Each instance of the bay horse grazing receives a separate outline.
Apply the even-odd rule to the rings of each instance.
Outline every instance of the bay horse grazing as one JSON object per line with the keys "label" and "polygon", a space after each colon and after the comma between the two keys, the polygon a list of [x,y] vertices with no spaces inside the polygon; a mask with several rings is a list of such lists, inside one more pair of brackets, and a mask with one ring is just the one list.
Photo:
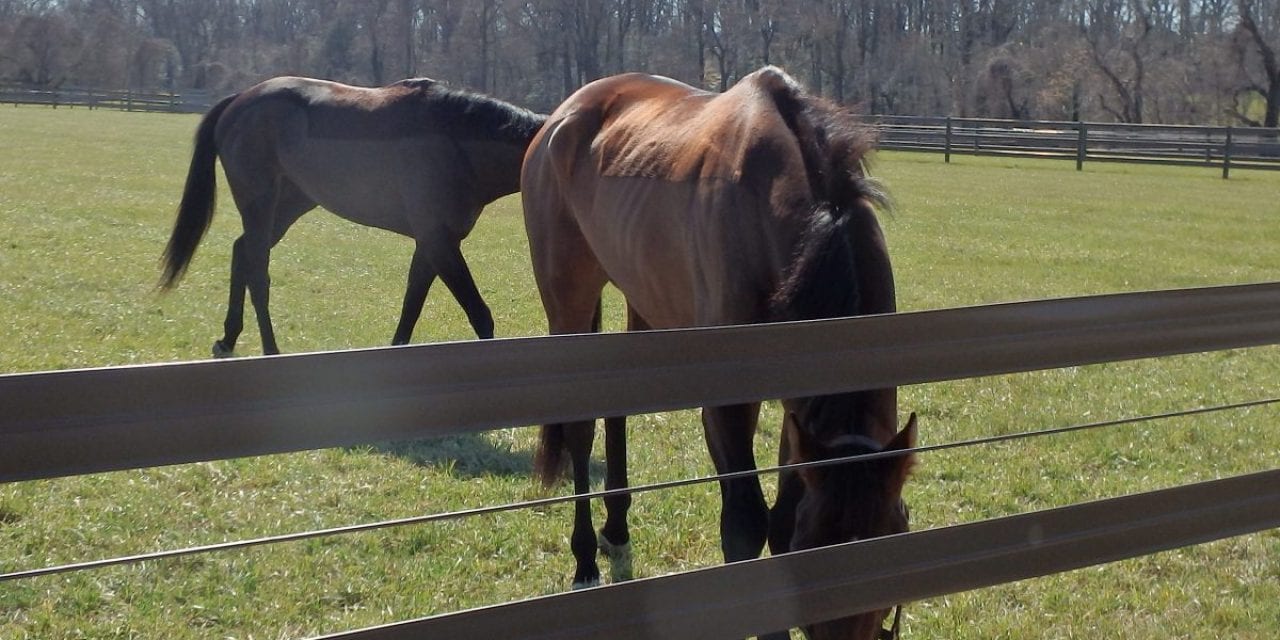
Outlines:
{"label": "bay horse grazing", "polygon": [[[690,327],[825,318],[895,311],[895,291],[888,253],[873,207],[887,204],[886,197],[863,173],[862,162],[873,138],[835,105],[808,94],[780,69],[765,66],[722,94],[708,93],[668,79],[631,73],[595,81],[572,95],[550,117],[529,148],[522,174],[523,202],[536,279],[552,334],[598,331],[601,289],[610,281],[625,295],[630,329]],[[770,511],[757,478],[722,481],[721,538],[726,562],[758,557],[767,539],[774,554],[906,531],[908,515],[900,496],[914,457],[902,454],[877,460],[787,473],[780,478],[778,499]],[[898,432],[896,388],[785,400],[781,459],[794,463],[913,447],[916,429],[914,417]],[[703,408],[704,436],[718,473],[754,470],[753,441],[760,403]],[[577,502],[571,543],[577,563],[575,586],[597,584],[596,545],[609,555],[627,547],[626,498],[605,499],[609,517],[596,541],[587,500]],[[564,450],[569,453],[576,493],[587,491],[593,422],[543,426],[536,462],[546,482],[557,479]],[[880,636],[886,609],[806,628],[811,637],[865,639]],[[622,419],[606,420],[607,489],[625,486],[625,433]]]}
{"label": "bay horse grazing", "polygon": [[174,229],[164,253],[161,287],[172,288],[185,271],[213,216],[216,188],[215,158],[220,158],[243,223],[243,233],[233,244],[229,301],[223,336],[213,347],[214,356],[231,355],[242,328],[245,290],[251,297],[266,354],[279,353],[268,309],[270,252],[297,219],[318,205],[351,221],[413,237],[415,244],[400,319],[391,344],[407,344],[420,314],[430,286],[438,275],[461,305],[475,333],[482,338],[493,337],[493,316],[480,294],[459,247],[486,204],[518,190],[520,169],[525,150],[546,117],[482,95],[451,89],[429,78],[404,80],[381,88],[364,88],[308,78],[277,77],[219,101],[202,119]]}

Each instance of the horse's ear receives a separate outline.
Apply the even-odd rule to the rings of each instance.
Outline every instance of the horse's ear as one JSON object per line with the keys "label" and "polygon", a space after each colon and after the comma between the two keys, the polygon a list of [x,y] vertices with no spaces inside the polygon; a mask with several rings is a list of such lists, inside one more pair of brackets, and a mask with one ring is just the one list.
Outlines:
{"label": "horse's ear", "polygon": [[[888,460],[890,467],[887,477],[887,487],[893,495],[900,495],[903,488],[916,462],[915,453],[906,453],[908,454],[893,457]],[[895,451],[914,449],[917,441],[917,418],[916,413],[912,411],[906,424],[885,447],[885,451]]]}

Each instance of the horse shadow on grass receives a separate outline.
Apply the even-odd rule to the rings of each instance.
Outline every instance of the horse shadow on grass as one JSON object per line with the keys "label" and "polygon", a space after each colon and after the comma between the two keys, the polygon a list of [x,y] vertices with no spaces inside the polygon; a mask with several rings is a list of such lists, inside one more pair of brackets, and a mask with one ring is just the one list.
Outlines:
{"label": "horse shadow on grass", "polygon": [[[481,434],[461,434],[381,443],[371,447],[374,452],[403,459],[418,466],[438,468],[455,477],[466,479],[500,476],[511,477],[532,477],[534,472],[532,451],[513,448],[509,443],[497,442]],[[602,461],[592,460],[592,474],[602,478],[604,468]]]}

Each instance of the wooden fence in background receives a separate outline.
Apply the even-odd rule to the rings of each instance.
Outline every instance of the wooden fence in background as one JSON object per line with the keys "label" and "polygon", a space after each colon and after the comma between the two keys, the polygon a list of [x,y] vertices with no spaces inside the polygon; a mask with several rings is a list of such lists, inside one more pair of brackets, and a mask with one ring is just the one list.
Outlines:
{"label": "wooden fence in background", "polygon": [[[953,154],[1072,159],[1080,171],[1086,162],[1112,162],[1143,163],[1220,168],[1225,179],[1233,169],[1280,170],[1280,129],[1210,126],[1158,125],[1060,121],[1030,121],[954,117],[870,116],[880,132],[882,149],[942,153],[947,163]],[[204,113],[219,96],[197,91],[170,92],[71,88],[46,89],[13,85],[0,85],[0,103],[113,109],[181,113]]]}
{"label": "wooden fence in background", "polygon": [[953,154],[1064,159],[1074,161],[1080,171],[1086,162],[1124,162],[1220,168],[1225,179],[1232,169],[1280,170],[1280,129],[1208,126],[1159,125],[1057,121],[1024,121],[972,118],[895,116],[871,117],[881,134],[880,149],[941,153],[948,163]]}
{"label": "wooden fence in background", "polygon": [[0,103],[18,105],[35,105],[72,108],[79,107],[91,109],[105,108],[121,110],[178,113],[203,113],[213,104],[215,97],[208,93],[195,91],[167,92],[156,90],[109,90],[86,88],[36,88],[18,85],[0,85]]}
{"label": "wooden fence in background", "polygon": [[[617,334],[506,339],[219,361],[0,375],[0,483],[484,430],[493,428],[809,395],[1280,343],[1280,283],[1097,296],[806,322]],[[330,635],[347,640],[396,640],[427,637],[544,638],[733,638],[815,622],[904,602],[1058,572],[1280,526],[1280,469],[988,521],[899,535]],[[0,575],[0,582],[28,577],[40,569]]]}

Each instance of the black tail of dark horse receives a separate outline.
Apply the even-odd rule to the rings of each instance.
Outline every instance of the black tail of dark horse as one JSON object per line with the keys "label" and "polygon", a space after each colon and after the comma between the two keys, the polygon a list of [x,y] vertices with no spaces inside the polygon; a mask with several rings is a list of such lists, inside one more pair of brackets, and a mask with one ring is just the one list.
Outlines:
{"label": "black tail of dark horse", "polygon": [[172,288],[185,272],[199,243],[210,225],[216,204],[216,160],[218,151],[214,135],[219,118],[236,95],[232,95],[218,102],[201,120],[195,136],[193,153],[176,221],[162,259],[163,272],[160,283],[162,289]]}

